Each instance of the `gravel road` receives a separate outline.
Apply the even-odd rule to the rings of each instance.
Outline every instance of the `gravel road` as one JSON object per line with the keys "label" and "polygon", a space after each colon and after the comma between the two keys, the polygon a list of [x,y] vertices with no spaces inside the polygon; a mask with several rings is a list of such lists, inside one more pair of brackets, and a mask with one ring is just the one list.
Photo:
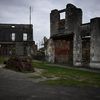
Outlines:
{"label": "gravel road", "polygon": [[88,88],[72,87],[56,86],[50,86],[44,85],[37,83],[34,82],[34,80],[28,78],[25,74],[9,70],[1,68],[0,69],[0,100],[100,100],[100,88],[94,88],[90,87],[92,88],[86,87]]}

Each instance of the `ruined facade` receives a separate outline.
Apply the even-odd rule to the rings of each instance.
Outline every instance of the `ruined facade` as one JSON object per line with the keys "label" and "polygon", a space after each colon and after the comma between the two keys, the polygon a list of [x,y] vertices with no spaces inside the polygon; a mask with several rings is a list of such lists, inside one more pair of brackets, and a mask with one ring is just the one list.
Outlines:
{"label": "ruined facade", "polygon": [[[100,52],[99,54],[100,48],[100,19],[99,17],[91,19],[89,23],[82,24],[82,10],[71,4],[67,4],[65,9],[59,10],[56,9],[51,11],[50,16],[50,38],[48,42],[46,53],[46,58],[49,62],[56,63],[61,63],[72,64],[76,66],[87,66],[96,68],[100,68]],[[65,13],[65,19],[61,19],[60,16],[61,13]]]}
{"label": "ruined facade", "polygon": [[22,56],[30,56],[35,54],[37,48],[34,41],[33,40],[33,25],[27,24],[0,24],[0,56],[9,56],[13,55]]}

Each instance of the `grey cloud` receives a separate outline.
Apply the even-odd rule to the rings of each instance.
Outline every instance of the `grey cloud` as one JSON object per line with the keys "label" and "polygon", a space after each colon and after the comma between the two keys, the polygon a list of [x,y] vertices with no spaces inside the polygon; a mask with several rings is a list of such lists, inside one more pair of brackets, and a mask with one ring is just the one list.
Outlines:
{"label": "grey cloud", "polygon": [[0,5],[7,6],[22,6],[26,4],[27,0],[0,0]]}
{"label": "grey cloud", "polygon": [[100,0],[0,0],[0,22],[5,23],[29,23],[29,7],[31,4],[32,8],[32,22],[34,29],[33,28],[34,32],[34,39],[37,43],[38,42],[44,37],[42,36],[46,36],[49,37],[50,33],[50,11],[53,9],[61,9],[65,8],[67,3],[72,3],[83,10],[83,21],[85,22],[89,22],[89,19],[97,16],[100,16],[100,8],[99,3],[100,5]]}

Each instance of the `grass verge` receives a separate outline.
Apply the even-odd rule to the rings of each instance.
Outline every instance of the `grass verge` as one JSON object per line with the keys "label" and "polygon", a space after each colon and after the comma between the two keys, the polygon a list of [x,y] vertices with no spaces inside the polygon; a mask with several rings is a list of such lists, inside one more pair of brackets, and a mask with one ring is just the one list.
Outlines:
{"label": "grass verge", "polygon": [[33,61],[33,66],[37,68],[44,69],[46,70],[44,71],[43,71],[41,75],[48,78],[51,77],[58,77],[57,79],[53,80],[46,80],[41,83],[45,84],[54,85],[71,86],[81,86],[81,87],[85,86],[86,88],[86,86],[90,87],[88,86],[93,87],[100,87],[100,73],[97,73],[86,71],[81,70],[72,68],[69,68],[65,67],[67,68],[62,68],[62,66],[55,65],[46,63],[47,62]]}

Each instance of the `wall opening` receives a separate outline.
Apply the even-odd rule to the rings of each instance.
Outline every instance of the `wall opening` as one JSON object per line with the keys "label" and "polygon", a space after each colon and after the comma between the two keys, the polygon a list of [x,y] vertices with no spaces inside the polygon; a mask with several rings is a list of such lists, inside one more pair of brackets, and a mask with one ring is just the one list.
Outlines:
{"label": "wall opening", "polygon": [[83,38],[82,39],[82,63],[84,66],[89,64],[90,62],[90,36],[89,38],[85,37]]}
{"label": "wall opening", "polygon": [[27,41],[27,33],[23,33],[23,41]]}
{"label": "wall opening", "polygon": [[60,19],[65,19],[65,12],[61,13],[60,14]]}
{"label": "wall opening", "polygon": [[15,33],[12,33],[11,39],[13,40],[11,41],[15,41]]}
{"label": "wall opening", "polygon": [[10,27],[15,28],[15,26],[13,25]]}

